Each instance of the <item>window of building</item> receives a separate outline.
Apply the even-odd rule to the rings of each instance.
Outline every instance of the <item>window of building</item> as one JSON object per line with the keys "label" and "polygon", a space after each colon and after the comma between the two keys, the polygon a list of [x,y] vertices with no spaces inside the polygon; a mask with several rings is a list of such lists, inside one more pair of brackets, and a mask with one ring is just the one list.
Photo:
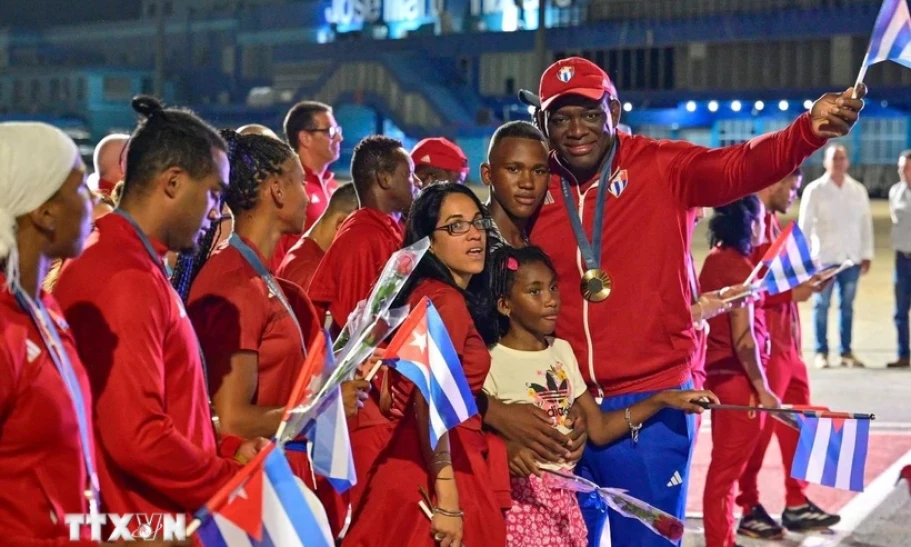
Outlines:
{"label": "window of building", "polygon": [[863,118],[859,121],[861,138],[860,155],[860,162],[864,164],[894,164],[900,154],[906,147],[906,141],[908,133],[907,124],[907,118]]}
{"label": "window of building", "polygon": [[103,89],[103,97],[105,101],[118,101],[131,99],[132,94],[130,77],[124,77],[108,76],[104,78]]}

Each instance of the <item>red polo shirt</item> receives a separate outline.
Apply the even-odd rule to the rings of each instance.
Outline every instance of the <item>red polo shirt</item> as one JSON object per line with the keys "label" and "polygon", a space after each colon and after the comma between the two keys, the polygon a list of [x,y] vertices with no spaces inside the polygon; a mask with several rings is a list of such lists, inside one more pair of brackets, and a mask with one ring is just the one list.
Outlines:
{"label": "red polo shirt", "polygon": [[[71,397],[33,321],[5,287],[6,277],[0,275],[0,320],[0,452],[0,530],[4,544],[26,544],[31,540],[38,544],[75,545],[69,541],[69,526],[64,523],[65,513],[88,513],[88,507],[84,492],[87,482],[77,418]],[[68,327],[55,301],[50,295],[42,293],[42,300],[56,326],[62,343],[78,380],[83,396],[90,434],[92,430],[91,394],[87,378]]]}
{"label": "red polo shirt", "polygon": [[[712,150],[684,142],[661,141],[619,133],[620,147],[611,170],[624,170],[629,183],[619,197],[608,195],[602,234],[601,265],[613,280],[613,292],[607,300],[596,304],[584,301],[578,288],[585,269],[567,216],[560,184],[560,166],[554,163],[555,175],[531,232],[531,242],[542,247],[554,262],[561,284],[562,305],[557,326],[557,335],[572,344],[583,374],[595,394],[615,395],[664,389],[680,385],[689,378],[696,339],[690,311],[690,294],[686,263],[694,217],[693,207],[721,205],[752,193],[785,177],[827,141],[814,136],[808,114],[804,114],[784,130],[756,138],[736,146]],[[597,177],[577,185],[570,176],[572,205],[580,211],[587,237],[591,241],[597,190]]]}
{"label": "red polo shirt", "polygon": [[359,301],[366,299],[390,256],[402,247],[404,237],[401,225],[389,216],[375,209],[360,208],[345,220],[320,263],[310,283],[308,293],[321,318],[327,310],[332,314],[334,321],[339,328],[345,325],[351,312],[355,309]]}
{"label": "red polo shirt", "polygon": [[[750,258],[741,254],[736,249],[725,247],[715,247],[709,252],[700,275],[700,285],[705,292],[719,290],[725,287],[742,284],[748,277],[755,265]],[[709,320],[710,329],[707,344],[705,369],[708,375],[723,373],[743,373],[744,369],[737,355],[732,333],[730,315],[722,314]],[[760,350],[761,364],[764,368],[768,361],[768,342],[769,338],[762,301],[754,303],[754,337]]]}
{"label": "red polo shirt", "polygon": [[[332,172],[326,172],[326,179],[322,179],[315,173],[304,165],[305,179],[304,186],[309,199],[306,216],[306,221],[303,231],[308,230],[326,210],[330,198],[339,187]],[[287,253],[297,242],[300,237],[300,234],[289,234],[282,237],[277,246],[271,260],[270,265],[273,272],[278,269]]]}
{"label": "red polo shirt", "polygon": [[[214,394],[231,368],[230,360],[233,354],[243,351],[256,352],[258,359],[258,376],[255,394],[250,403],[262,406],[284,407],[288,402],[305,357],[295,322],[277,297],[273,295],[266,284],[238,250],[224,241],[206,263],[193,283],[188,301],[188,313],[199,337],[208,366],[210,388]],[[311,344],[320,328],[315,311],[303,291],[295,285],[278,280],[300,324],[305,344]],[[310,484],[311,478],[310,466],[306,453],[289,451],[288,458],[296,474]],[[251,249],[257,250],[250,241],[244,240]]]}
{"label": "red polo shirt", "polygon": [[[775,359],[782,358],[791,361],[801,361],[801,330],[799,314],[797,303],[793,301],[792,291],[788,291],[773,295],[767,295],[764,300],[764,309],[769,333],[771,340],[771,357]],[[766,217],[766,227],[765,242],[754,250],[753,256],[754,262],[758,262],[781,232],[782,227],[776,214],[769,212]],[[763,269],[758,276],[760,280],[767,270]]]}
{"label": "red polo shirt", "polygon": [[[129,221],[114,213],[99,219],[82,255],[66,264],[54,291],[73,330],[92,388],[100,465],[99,472],[106,511],[117,513],[191,512],[202,506],[240,466],[235,461],[218,458],[201,359],[193,329],[177,293],[171,287],[160,266],[150,257]],[[165,256],[166,248],[154,239],[152,244],[160,257]]]}
{"label": "red polo shirt", "polygon": [[276,271],[276,275],[281,278],[293,282],[306,291],[308,290],[312,278],[322,259],[325,255],[325,251],[312,239],[308,237],[301,237],[297,243],[292,247],[282,261],[280,266]]}

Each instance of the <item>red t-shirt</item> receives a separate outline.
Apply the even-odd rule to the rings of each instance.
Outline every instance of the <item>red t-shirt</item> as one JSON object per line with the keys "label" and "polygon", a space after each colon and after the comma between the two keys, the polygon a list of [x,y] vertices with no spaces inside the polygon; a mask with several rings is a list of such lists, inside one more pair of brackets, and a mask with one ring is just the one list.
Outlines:
{"label": "red t-shirt", "polygon": [[[239,251],[224,241],[206,263],[193,283],[188,301],[188,313],[199,337],[208,366],[210,388],[214,394],[221,385],[222,380],[231,370],[230,360],[233,354],[242,351],[257,352],[258,372],[256,391],[250,404],[282,407],[287,404],[305,358],[296,324],[285,308]],[[296,285],[277,280],[299,322],[305,345],[310,346],[320,329],[315,311],[303,291]],[[308,459],[305,453],[289,452],[289,461],[296,474],[309,483],[311,479]],[[243,240],[252,250],[256,248],[247,240]]]}
{"label": "red t-shirt", "polygon": [[[325,211],[328,206],[329,200],[332,195],[338,189],[339,185],[336,181],[332,172],[326,172],[326,179],[321,179],[316,173],[304,166],[305,178],[304,187],[309,199],[306,215],[306,222],[302,232],[308,230],[319,218]],[[270,267],[273,272],[278,269],[287,253],[297,242],[300,237],[300,234],[287,234],[282,237],[277,245],[270,262]]]}
{"label": "red t-shirt", "polygon": [[[801,348],[801,330],[799,313],[797,303],[793,301],[792,291],[787,291],[774,295],[767,295],[764,301],[764,310],[769,333],[771,340],[771,358],[776,359],[780,358],[792,361],[802,361]],[[777,216],[771,212],[766,215],[766,231],[764,243],[755,249],[753,255],[754,262],[758,262],[781,232],[782,228]],[[760,273],[758,278],[762,278],[767,269],[763,268]]]}
{"label": "red t-shirt", "polygon": [[[100,218],[81,256],[65,264],[54,292],[72,329],[92,387],[99,457],[105,465],[98,465],[105,511],[116,513],[192,512],[204,505],[240,466],[234,461],[217,457],[215,436],[208,404],[206,382],[195,334],[179,296],[170,285],[159,263],[153,260],[128,221],[115,213]],[[151,241],[161,261],[167,250],[161,242]]]}
{"label": "red t-shirt", "polygon": [[276,271],[277,276],[292,282],[307,291],[313,276],[320,262],[325,255],[325,251],[312,239],[308,237],[301,237],[297,243],[290,249],[282,261],[280,266]]}
{"label": "red t-shirt", "polygon": [[[34,322],[5,287],[6,277],[0,275],[0,320],[0,459],[0,523],[5,545],[15,541],[42,538],[50,545],[52,537],[68,543],[69,528],[64,521],[65,513],[85,513],[89,510],[83,493],[88,483],[77,419],[72,399]],[[94,447],[91,395],[88,381],[68,326],[52,296],[42,293],[41,299],[53,320],[82,392],[92,452]]]}
{"label": "red t-shirt", "polygon": [[[729,247],[716,247],[711,250],[706,259],[700,275],[700,284],[703,291],[708,292],[743,283],[747,279],[755,265],[750,258]],[[706,361],[706,370],[709,375],[723,373],[743,373],[743,367],[736,353],[732,332],[730,316],[725,313],[709,320],[710,331],[708,338]],[[761,299],[754,304],[754,334],[757,344],[760,349],[761,365],[765,367],[769,353],[768,349],[769,341]]]}
{"label": "red t-shirt", "polygon": [[[611,169],[628,182],[619,198],[608,194],[602,233],[601,266],[613,279],[613,291],[607,300],[596,304],[583,301],[579,288],[584,269],[561,191],[559,163],[552,163],[555,175],[530,234],[532,243],[541,247],[553,259],[563,290],[556,335],[568,341],[576,353],[581,372],[595,394],[616,395],[666,389],[681,385],[689,378],[696,340],[690,310],[691,298],[686,263],[694,218],[694,207],[722,205],[755,192],[785,177],[827,141],[814,136],[808,114],[804,114],[784,130],[752,139],[740,145],[712,150],[685,142],[659,141],[641,136],[619,135],[620,147]],[[571,206],[580,211],[587,238],[591,240],[597,192],[597,178],[576,184],[571,177]]]}
{"label": "red t-shirt", "polygon": [[320,317],[324,317],[327,310],[331,313],[336,326],[341,327],[345,325],[351,312],[355,309],[359,301],[366,299],[389,258],[402,247],[404,236],[399,223],[389,216],[375,209],[362,208],[357,210],[344,221],[311,280],[308,293]]}
{"label": "red t-shirt", "polygon": [[[256,395],[252,403],[265,406],[283,406],[287,403],[305,355],[302,351],[297,326],[278,298],[272,294],[267,285],[240,253],[226,241],[215,252],[204,265],[193,284],[188,301],[188,312],[199,336],[209,371],[209,383],[214,393],[219,387],[222,379],[230,370],[230,356],[241,351],[252,351],[258,353],[259,373]],[[290,303],[300,303],[293,311],[299,322],[305,343],[309,345],[315,338],[320,328],[315,312],[307,297],[296,285],[283,283],[282,289]],[[245,240],[250,247],[255,249],[251,243]]]}

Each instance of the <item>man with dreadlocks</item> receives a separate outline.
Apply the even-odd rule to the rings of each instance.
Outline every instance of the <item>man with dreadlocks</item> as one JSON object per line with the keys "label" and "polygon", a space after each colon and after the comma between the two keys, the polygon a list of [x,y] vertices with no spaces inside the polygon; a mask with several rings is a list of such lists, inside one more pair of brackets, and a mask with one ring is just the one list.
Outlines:
{"label": "man with dreadlocks", "polygon": [[[137,97],[132,107],[145,118],[131,137],[123,195],[118,210],[99,219],[82,255],[64,266],[55,293],[73,333],[92,388],[100,481],[106,510],[115,513],[182,513],[198,510],[239,468],[238,462],[217,456],[217,425],[208,403],[205,364],[193,329],[181,301],[169,283],[162,258],[167,251],[189,251],[218,212],[218,205],[229,175],[225,143],[214,129],[189,112],[164,108],[153,98]],[[222,454],[252,457],[266,440],[242,443],[234,437],[234,442],[222,441]]]}

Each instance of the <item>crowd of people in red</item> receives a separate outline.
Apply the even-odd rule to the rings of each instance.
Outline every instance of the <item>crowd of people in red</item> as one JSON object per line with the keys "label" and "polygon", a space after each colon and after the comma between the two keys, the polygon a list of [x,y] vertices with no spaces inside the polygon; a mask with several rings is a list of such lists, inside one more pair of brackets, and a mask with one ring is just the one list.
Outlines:
{"label": "crowd of people in red", "polygon": [[[129,139],[103,142],[120,147],[122,182],[100,187],[115,208],[101,209],[85,182],[85,168],[73,142],[56,128],[38,123],[0,123],[0,531],[6,545],[70,545],[66,513],[194,513],[273,437],[308,349],[325,325],[336,336],[396,250],[428,237],[431,246],[397,299],[404,304],[432,301],[451,339],[480,412],[429,447],[427,404],[403,375],[385,367],[369,381],[358,376],[342,389],[358,483],[342,495],[314,473],[306,452],[288,453],[292,470],[321,500],[333,534],[343,546],[665,545],[647,526],[607,509],[600,497],[550,488],[542,478],[548,471],[571,473],[628,493],[678,518],[684,518],[689,466],[703,403],[807,404],[809,392],[795,304],[816,291],[811,283],[770,299],[741,286],[781,228],[776,215],[790,207],[801,181],[800,164],[829,139],[847,134],[863,106],[864,89],[826,94],[785,129],[719,150],[619,132],[621,104],[607,73],[586,59],[568,57],[553,64],[542,74],[535,122],[508,122],[495,131],[478,177],[490,193],[485,203],[466,185],[468,159],[455,143],[443,138],[424,139],[409,153],[397,139],[376,135],[354,146],[350,183],[339,184],[330,172],[344,137],[329,105],[305,100],[288,111],[282,140],[261,125],[218,131],[187,110],[164,107],[152,97],[137,97],[131,104],[142,119]],[[782,526],[770,518],[760,504],[756,475],[773,432],[784,452],[795,450],[795,434],[758,414],[728,413],[712,417],[713,454],[705,491],[706,545],[735,545],[734,505],[745,511],[738,531],[758,538],[829,526],[838,520],[806,499],[803,484],[789,479]],[[694,227],[706,206],[716,208],[709,224],[712,249],[699,276],[689,252]],[[420,488],[432,495],[432,520],[419,513]]]}

